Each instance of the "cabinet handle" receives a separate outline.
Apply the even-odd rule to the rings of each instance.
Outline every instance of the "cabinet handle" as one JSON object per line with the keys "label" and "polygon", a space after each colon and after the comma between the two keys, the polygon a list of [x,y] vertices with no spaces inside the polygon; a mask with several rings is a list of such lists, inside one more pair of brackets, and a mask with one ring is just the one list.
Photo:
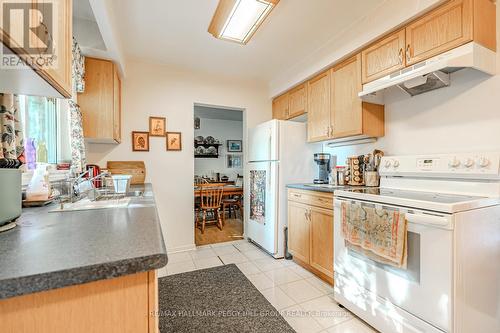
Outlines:
{"label": "cabinet handle", "polygon": [[399,60],[399,63],[402,64],[403,64],[403,48],[400,48],[398,56]]}
{"label": "cabinet handle", "polygon": [[311,211],[312,210],[308,209],[308,220],[311,221]]}
{"label": "cabinet handle", "polygon": [[304,213],[305,219],[307,222],[308,220],[308,213],[307,209]]}
{"label": "cabinet handle", "polygon": [[405,51],[406,55],[406,59],[407,63],[409,63],[411,58],[410,55],[410,44],[408,44]]}
{"label": "cabinet handle", "polygon": [[293,193],[293,196],[297,198],[301,198],[303,196],[301,194]]}

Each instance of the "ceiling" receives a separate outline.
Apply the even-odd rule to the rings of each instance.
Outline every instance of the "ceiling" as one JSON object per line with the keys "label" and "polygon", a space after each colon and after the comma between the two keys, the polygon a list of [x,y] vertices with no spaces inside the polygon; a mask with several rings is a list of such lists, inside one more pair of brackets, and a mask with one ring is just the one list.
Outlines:
{"label": "ceiling", "polygon": [[207,29],[219,0],[150,0],[146,1],[132,0],[112,0],[114,15],[125,19],[117,21],[119,37],[126,57],[167,64],[228,77],[267,81],[283,72],[323,46],[363,18],[387,0],[282,0],[262,25],[249,43],[245,46],[216,39],[208,33]]}
{"label": "ceiling", "polygon": [[194,108],[194,115],[200,118],[209,119],[227,120],[236,121],[243,121],[243,114],[242,110],[226,109],[217,108],[195,105]]}

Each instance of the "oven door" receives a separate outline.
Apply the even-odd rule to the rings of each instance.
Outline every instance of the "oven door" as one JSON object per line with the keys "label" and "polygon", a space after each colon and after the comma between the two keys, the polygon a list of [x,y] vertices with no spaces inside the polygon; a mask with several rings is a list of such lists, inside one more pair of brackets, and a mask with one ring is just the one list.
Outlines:
{"label": "oven door", "polygon": [[[404,322],[416,317],[425,322],[448,333],[451,329],[452,300],[453,230],[453,216],[451,215],[377,204],[360,200],[341,199],[336,197],[334,207],[334,255],[335,291],[342,295],[342,300],[348,300],[352,306],[358,307],[364,311],[375,313],[374,304],[383,304],[395,314],[393,320]],[[345,242],[341,234],[341,202],[350,202],[368,206],[404,212],[408,223],[408,252],[407,269],[400,269],[376,262],[352,250],[345,247]],[[413,325],[411,329],[393,329],[400,332],[430,332],[426,329],[415,329]],[[405,313],[412,314],[403,319]],[[375,297],[378,302],[371,302]],[[372,297],[365,297],[369,293]],[[405,311],[395,311],[401,309]]]}

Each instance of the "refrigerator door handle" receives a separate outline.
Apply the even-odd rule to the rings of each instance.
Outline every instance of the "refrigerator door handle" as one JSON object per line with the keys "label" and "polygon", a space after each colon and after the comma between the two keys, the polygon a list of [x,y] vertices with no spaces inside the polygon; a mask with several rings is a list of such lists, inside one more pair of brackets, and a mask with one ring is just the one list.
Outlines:
{"label": "refrigerator door handle", "polygon": [[268,153],[268,160],[271,160],[272,158],[272,130],[270,127],[269,132],[269,139],[268,148],[269,146]]}
{"label": "refrigerator door handle", "polygon": [[269,162],[269,170],[268,168],[269,172],[267,176],[267,184],[269,190],[271,186],[271,172],[272,164],[273,163]]}

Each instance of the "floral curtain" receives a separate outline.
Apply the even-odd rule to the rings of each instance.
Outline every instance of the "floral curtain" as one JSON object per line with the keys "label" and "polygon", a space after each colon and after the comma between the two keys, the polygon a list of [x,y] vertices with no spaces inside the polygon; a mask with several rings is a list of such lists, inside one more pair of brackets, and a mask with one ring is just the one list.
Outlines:
{"label": "floral curtain", "polygon": [[18,168],[21,164],[25,162],[24,155],[23,128],[20,111],[19,102],[19,97],[15,95],[0,93],[0,167],[5,167]]}
{"label": "floral curtain", "polygon": [[72,70],[73,92],[72,94],[73,98],[69,100],[70,116],[71,147],[72,155],[72,167],[77,172],[82,172],[86,163],[85,145],[83,133],[83,125],[82,114],[76,100],[77,93],[83,92],[85,87],[84,78],[84,57],[81,52],[80,48],[75,39],[73,37],[73,55]]}

